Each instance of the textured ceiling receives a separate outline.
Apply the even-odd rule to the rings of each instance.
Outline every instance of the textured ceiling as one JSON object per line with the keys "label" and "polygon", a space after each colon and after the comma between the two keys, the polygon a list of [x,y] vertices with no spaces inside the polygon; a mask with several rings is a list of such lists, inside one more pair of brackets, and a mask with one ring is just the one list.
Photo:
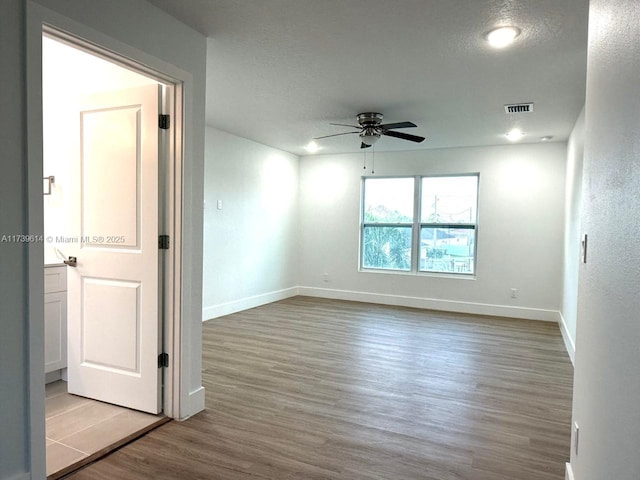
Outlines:
{"label": "textured ceiling", "polygon": [[[537,142],[541,136],[553,135],[555,141],[566,141],[584,102],[586,61],[588,0],[161,0],[149,1],[209,37],[207,65],[207,124],[228,132],[297,154],[306,154],[303,147],[313,137],[348,131],[344,127],[329,126],[329,122],[354,124],[356,114],[368,110],[383,113],[385,122],[413,121],[419,127],[402,131],[428,137],[421,145],[384,136],[376,146],[377,151],[502,144],[508,142],[503,133],[517,125],[527,134],[522,142]],[[512,46],[503,50],[492,50],[482,38],[487,31],[498,25],[517,25],[523,32]],[[360,143],[356,134],[319,140],[322,153],[357,152]],[[508,116],[504,113],[504,103],[535,102],[534,113]]]}

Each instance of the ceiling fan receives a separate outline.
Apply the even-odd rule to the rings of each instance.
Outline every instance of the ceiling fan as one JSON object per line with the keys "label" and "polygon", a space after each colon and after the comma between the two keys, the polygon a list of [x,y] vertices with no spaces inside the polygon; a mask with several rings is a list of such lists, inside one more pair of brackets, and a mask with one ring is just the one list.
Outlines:
{"label": "ceiling fan", "polygon": [[372,112],[359,113],[356,118],[360,126],[332,123],[329,125],[352,127],[358,130],[347,132],[323,136],[314,138],[314,140],[343,135],[352,134],[359,134],[361,141],[361,148],[368,148],[373,145],[384,135],[419,143],[426,139],[423,137],[394,131],[396,129],[417,127],[417,125],[411,122],[402,122],[386,124],[381,124],[383,118],[383,114]]}

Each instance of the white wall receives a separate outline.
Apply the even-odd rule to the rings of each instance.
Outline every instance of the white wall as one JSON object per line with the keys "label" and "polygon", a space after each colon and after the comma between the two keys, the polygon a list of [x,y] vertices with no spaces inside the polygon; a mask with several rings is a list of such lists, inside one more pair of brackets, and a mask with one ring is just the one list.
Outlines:
{"label": "white wall", "polygon": [[573,419],[580,425],[579,452],[572,448],[571,465],[576,480],[638,480],[640,472],[640,337],[640,256],[637,245],[640,228],[640,118],[640,62],[637,55],[640,50],[640,4],[635,0],[590,0],[590,11],[586,104],[582,231],[588,234],[588,261],[580,266],[579,298],[574,388]]}
{"label": "white wall", "polygon": [[[25,472],[29,471],[28,463],[29,441],[28,358],[26,354],[28,317],[27,303],[28,289],[28,262],[26,245],[21,243],[0,242],[0,323],[2,330],[0,337],[0,396],[2,405],[0,415],[0,479],[11,479],[26,478]],[[27,233],[26,173],[27,161],[25,119],[25,73],[22,67],[25,55],[25,16],[23,0],[4,0],[0,17],[0,80],[0,103],[3,113],[0,117],[0,235],[7,235]]]}
{"label": "white wall", "polygon": [[563,265],[563,294],[561,314],[562,320],[560,325],[564,340],[571,359],[574,361],[577,317],[578,293],[578,270],[580,259],[580,245],[581,237],[580,220],[582,197],[582,179],[584,144],[584,132],[585,126],[583,109],[574,126],[568,142],[567,151],[565,198],[564,260]]}
{"label": "white wall", "polygon": [[[284,298],[296,294],[298,246],[298,156],[208,127],[206,131],[205,199],[204,227],[203,320],[209,319]],[[222,210],[217,209],[218,200],[222,201]]]}
{"label": "white wall", "polygon": [[[563,210],[566,145],[560,143],[432,150],[376,154],[375,171],[378,176],[393,175],[438,174],[480,172],[477,272],[476,278],[358,272],[359,214],[362,176],[364,172],[362,154],[304,156],[301,161],[300,294],[306,294],[466,312],[501,315],[556,321],[561,304],[562,274]],[[512,286],[520,291],[517,299],[509,298]]]}

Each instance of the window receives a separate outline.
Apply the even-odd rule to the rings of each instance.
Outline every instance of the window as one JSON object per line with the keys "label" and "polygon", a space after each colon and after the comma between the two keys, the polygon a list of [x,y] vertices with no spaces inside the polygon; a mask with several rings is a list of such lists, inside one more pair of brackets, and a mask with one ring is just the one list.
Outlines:
{"label": "window", "polygon": [[385,178],[364,178],[363,185],[361,240],[361,268],[366,269],[376,269],[415,272],[427,272],[465,274],[473,274],[475,269],[478,175]]}
{"label": "window", "polygon": [[412,176],[408,178],[385,178],[365,179],[362,239],[362,268],[372,268],[410,271],[412,266],[412,234],[414,218],[414,188],[415,180]]}
{"label": "window", "polygon": [[421,184],[419,271],[474,274],[474,269],[476,220],[477,216],[477,196],[478,176],[436,177],[423,177]]}

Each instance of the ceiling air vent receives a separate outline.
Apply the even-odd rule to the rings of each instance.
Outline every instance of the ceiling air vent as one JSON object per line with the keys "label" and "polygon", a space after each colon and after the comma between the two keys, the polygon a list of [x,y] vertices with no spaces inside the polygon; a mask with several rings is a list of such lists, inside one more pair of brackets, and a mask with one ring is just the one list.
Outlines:
{"label": "ceiling air vent", "polygon": [[504,106],[505,110],[505,113],[509,114],[520,113],[528,113],[533,112],[534,106],[533,108],[534,103],[521,103],[517,104],[509,104]]}

